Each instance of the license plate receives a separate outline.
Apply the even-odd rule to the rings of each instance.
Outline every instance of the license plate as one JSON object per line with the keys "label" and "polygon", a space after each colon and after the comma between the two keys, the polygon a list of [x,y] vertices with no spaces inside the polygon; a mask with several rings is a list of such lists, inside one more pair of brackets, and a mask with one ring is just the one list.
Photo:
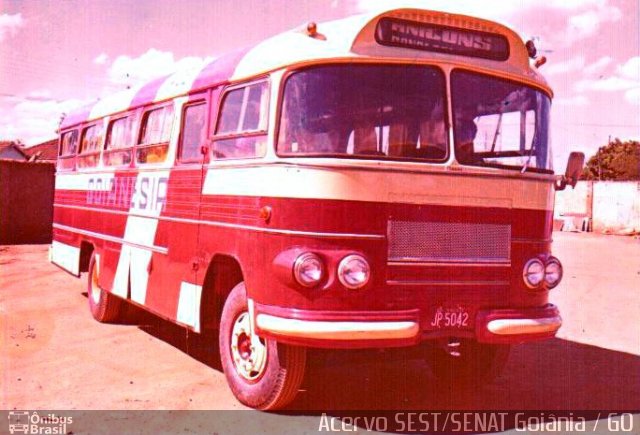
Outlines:
{"label": "license plate", "polygon": [[446,328],[461,329],[466,328],[470,326],[470,316],[465,308],[459,307],[453,308],[439,307],[435,311],[430,326],[436,329]]}

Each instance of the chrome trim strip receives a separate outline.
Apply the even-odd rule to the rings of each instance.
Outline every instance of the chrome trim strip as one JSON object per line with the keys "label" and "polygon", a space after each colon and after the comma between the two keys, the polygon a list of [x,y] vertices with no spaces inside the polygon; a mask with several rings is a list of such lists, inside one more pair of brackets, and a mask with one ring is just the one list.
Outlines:
{"label": "chrome trim strip", "polygon": [[[163,221],[182,223],[199,224],[218,227],[241,229],[262,232],[271,234],[288,235],[307,237],[313,237],[339,239],[340,238],[356,239],[379,240],[384,240],[386,236],[375,234],[332,233],[293,230],[270,228],[266,228],[247,225],[213,221],[171,217],[169,216],[161,216],[152,218]],[[129,216],[150,218],[148,216],[122,211],[91,207],[66,205],[54,203],[54,207],[100,212]]]}
{"label": "chrome trim strip", "polygon": [[121,244],[141,249],[149,250],[155,252],[163,254],[168,254],[168,248],[155,245],[151,246],[139,244],[127,241],[121,238],[98,233],[92,231],[84,230],[59,224],[54,223],[53,228],[76,233],[79,234],[97,238],[103,240]]}
{"label": "chrome trim strip", "polygon": [[313,321],[283,318],[266,314],[257,314],[256,323],[259,329],[278,335],[300,338],[335,340],[369,340],[392,339],[407,339],[415,337],[419,332],[419,324],[414,321],[373,321],[369,322],[357,321]]}
{"label": "chrome trim strip", "polygon": [[489,321],[486,327],[491,333],[499,335],[514,335],[525,334],[548,333],[557,331],[562,324],[562,320],[560,316],[555,316],[550,318],[532,319],[497,319]]}
{"label": "chrome trim strip", "polygon": [[388,280],[385,282],[389,285],[410,286],[426,285],[437,286],[509,286],[511,282],[507,281],[446,281],[424,280],[403,281],[397,280]]}

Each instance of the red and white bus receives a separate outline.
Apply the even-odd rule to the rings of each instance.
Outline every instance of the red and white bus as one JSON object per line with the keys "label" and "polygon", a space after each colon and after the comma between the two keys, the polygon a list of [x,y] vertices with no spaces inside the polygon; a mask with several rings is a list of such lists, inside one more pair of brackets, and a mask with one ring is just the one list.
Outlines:
{"label": "red and white bus", "polygon": [[51,261],[77,276],[88,271],[89,310],[98,322],[117,322],[128,302],[198,333],[212,332],[218,336],[222,366],[233,393],[243,404],[260,409],[278,409],[293,400],[304,376],[307,348],[374,348],[415,346],[429,363],[436,378],[448,382],[485,382],[501,368],[510,344],[553,337],[562,323],[558,308],[548,302],[549,291],[562,280],[562,264],[550,254],[554,190],[575,182],[581,156],[573,153],[565,176],[553,175],[548,120],[553,93],[536,68],[535,47],[501,24],[466,16],[416,9],[398,9],[307,26],[268,39],[255,46],[218,58],[200,70],[176,73],[67,116],[61,125]]}

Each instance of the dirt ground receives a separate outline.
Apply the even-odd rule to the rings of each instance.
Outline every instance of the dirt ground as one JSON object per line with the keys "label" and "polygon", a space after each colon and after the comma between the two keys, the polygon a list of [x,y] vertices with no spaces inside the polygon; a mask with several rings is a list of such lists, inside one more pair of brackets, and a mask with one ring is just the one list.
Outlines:
{"label": "dirt ground", "polygon": [[[359,352],[312,353],[304,389],[290,408],[317,417],[317,410],[502,409],[549,409],[640,410],[640,240],[634,238],[570,233],[555,233],[553,251],[564,263],[565,275],[560,286],[552,292],[552,301],[560,307],[565,322],[558,337],[549,341],[514,347],[504,373],[492,384],[477,391],[436,390],[424,363],[383,353]],[[220,410],[245,409],[232,396],[215,357],[202,340],[187,336],[183,329],[148,315],[144,316],[144,325],[105,325],[95,322],[88,311],[84,279],[76,279],[47,261],[47,246],[0,246],[0,409],[154,410]],[[300,416],[270,415],[267,424],[278,426]]]}

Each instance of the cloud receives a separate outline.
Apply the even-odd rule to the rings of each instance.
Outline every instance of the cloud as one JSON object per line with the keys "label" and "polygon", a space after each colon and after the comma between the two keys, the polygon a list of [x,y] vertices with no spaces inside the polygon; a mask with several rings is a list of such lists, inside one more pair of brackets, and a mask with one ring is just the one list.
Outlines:
{"label": "cloud", "polygon": [[567,46],[575,42],[589,37],[597,33],[603,23],[619,21],[622,16],[620,9],[614,6],[609,6],[605,4],[601,4],[595,9],[591,9],[576,15],[569,17],[566,31],[567,39]]}
{"label": "cloud", "polygon": [[624,64],[617,67],[617,73],[623,77],[634,80],[640,81],[640,56],[636,56],[629,59]]}
{"label": "cloud", "polygon": [[18,29],[24,25],[24,21],[20,13],[11,15],[7,13],[0,15],[0,42],[4,40],[8,36],[13,36],[17,33]]}
{"label": "cloud", "polygon": [[555,98],[553,104],[563,106],[585,106],[589,104],[589,101],[587,97],[583,95],[578,95],[570,97],[561,97]]}
{"label": "cloud", "polygon": [[46,95],[51,95],[47,90],[34,92],[27,98],[16,104],[9,110],[3,110],[3,115],[0,121],[0,130],[3,140],[21,140],[28,145],[34,145],[55,138],[57,129],[63,113],[67,113],[88,103],[86,100],[72,99],[61,101],[46,99]]}
{"label": "cloud", "polygon": [[562,74],[582,69],[585,64],[585,60],[584,56],[580,55],[562,62],[552,63],[546,67],[544,71],[545,75],[549,76],[558,74]]}
{"label": "cloud", "polygon": [[94,57],[93,63],[99,65],[105,65],[109,58],[107,54],[106,53],[102,53],[95,58]]}
{"label": "cloud", "polygon": [[[616,67],[616,74],[602,79],[584,79],[577,82],[573,87],[579,92],[589,91],[610,92],[619,92],[624,91],[624,99],[629,103],[635,105],[640,105],[639,101],[640,97],[640,56],[636,56],[628,59],[625,63],[621,64]],[[595,62],[592,66],[599,64],[607,65],[610,61],[607,56]]]}
{"label": "cloud", "polygon": [[627,90],[624,95],[626,101],[633,105],[640,106],[640,86],[637,86],[637,87]]}
{"label": "cloud", "polygon": [[613,60],[610,56],[603,56],[594,62],[584,68],[583,71],[585,75],[594,75],[599,73],[603,71]]}
{"label": "cloud", "polygon": [[522,0],[519,2],[505,2],[502,0],[484,0],[481,2],[474,0],[459,0],[455,1],[445,0],[433,0],[427,3],[422,0],[380,0],[375,2],[368,0],[358,0],[358,9],[365,11],[381,11],[396,8],[413,8],[426,9],[457,13],[486,18],[496,18],[509,16],[527,5],[536,3],[536,0]]}
{"label": "cloud", "polygon": [[600,91],[609,92],[626,90],[638,86],[638,82],[633,80],[628,79],[615,76],[597,80],[587,79],[579,81],[574,86],[576,90],[580,92],[589,90],[590,91]]}
{"label": "cloud", "polygon": [[200,68],[213,59],[209,57],[205,58],[197,57],[186,57],[176,60],[173,53],[158,50],[152,48],[138,57],[134,58],[124,55],[118,56],[111,64],[108,70],[108,78],[112,83],[132,86],[144,83],[155,78],[170,74],[180,69]]}

